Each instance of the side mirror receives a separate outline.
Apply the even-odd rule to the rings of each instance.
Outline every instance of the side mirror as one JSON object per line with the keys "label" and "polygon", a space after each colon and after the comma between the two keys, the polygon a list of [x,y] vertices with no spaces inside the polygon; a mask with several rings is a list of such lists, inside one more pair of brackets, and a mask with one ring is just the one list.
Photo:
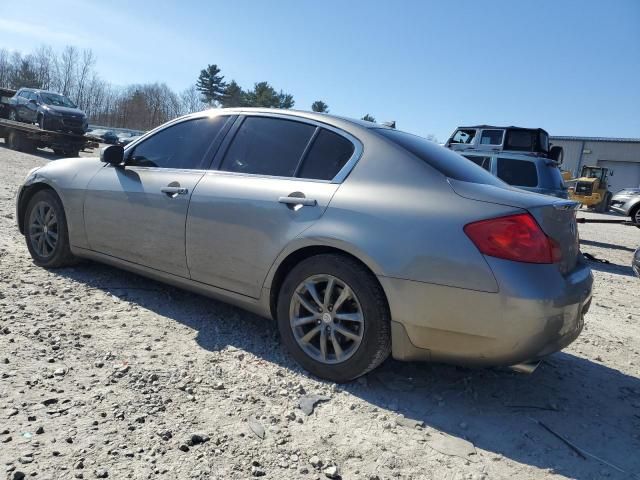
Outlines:
{"label": "side mirror", "polygon": [[124,160],[124,148],[119,145],[108,145],[110,146],[103,147],[100,152],[100,160],[105,163],[113,165],[121,165]]}

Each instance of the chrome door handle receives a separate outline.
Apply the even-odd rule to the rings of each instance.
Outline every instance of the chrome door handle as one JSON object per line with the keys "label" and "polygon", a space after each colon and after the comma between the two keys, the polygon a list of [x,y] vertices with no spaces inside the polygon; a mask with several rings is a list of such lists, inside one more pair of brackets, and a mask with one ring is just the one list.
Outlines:
{"label": "chrome door handle", "polygon": [[278,202],[281,203],[294,206],[296,205],[311,206],[316,206],[318,202],[314,199],[310,199],[298,197],[285,196],[278,198]]}
{"label": "chrome door handle", "polygon": [[189,192],[187,188],[177,187],[168,187],[161,188],[161,192],[167,194],[168,196],[185,195]]}

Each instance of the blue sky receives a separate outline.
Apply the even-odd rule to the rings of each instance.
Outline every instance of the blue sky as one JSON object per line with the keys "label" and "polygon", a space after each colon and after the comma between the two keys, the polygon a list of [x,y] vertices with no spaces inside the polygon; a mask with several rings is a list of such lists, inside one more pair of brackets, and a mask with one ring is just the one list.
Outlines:
{"label": "blue sky", "polygon": [[457,125],[486,123],[541,127],[556,135],[640,137],[640,0],[437,1],[285,0],[182,1],[88,0],[32,0],[22,8],[2,8],[0,19],[0,47],[28,52],[45,43],[61,49],[67,43],[94,50],[100,75],[115,84],[163,81],[178,91],[194,83],[200,69],[208,63],[218,63],[227,79],[236,79],[244,88],[264,79],[295,96],[296,108],[308,109],[314,100],[323,99],[333,113],[357,118],[369,112],[379,121],[396,120],[399,128],[422,135],[434,134],[443,142]]}

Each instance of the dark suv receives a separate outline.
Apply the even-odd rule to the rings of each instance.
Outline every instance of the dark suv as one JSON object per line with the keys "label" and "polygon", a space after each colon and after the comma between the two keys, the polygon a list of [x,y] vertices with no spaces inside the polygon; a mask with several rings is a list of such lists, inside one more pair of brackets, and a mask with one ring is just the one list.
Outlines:
{"label": "dark suv", "polygon": [[9,102],[9,119],[29,123],[36,123],[44,130],[66,131],[80,134],[84,134],[88,128],[87,116],[67,97],[55,92],[28,88],[20,88]]}

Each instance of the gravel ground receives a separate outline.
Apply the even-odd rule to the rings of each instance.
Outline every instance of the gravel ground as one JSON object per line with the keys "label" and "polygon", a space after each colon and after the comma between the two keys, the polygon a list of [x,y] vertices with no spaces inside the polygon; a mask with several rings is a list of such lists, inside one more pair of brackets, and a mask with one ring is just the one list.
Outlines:
{"label": "gravel ground", "polygon": [[[363,479],[629,479],[640,473],[640,296],[630,265],[632,250],[640,244],[640,229],[614,225],[581,225],[582,249],[612,263],[593,264],[596,280],[594,299],[582,336],[564,352],[553,355],[532,376],[496,369],[472,370],[434,364],[387,362],[380,368],[352,384],[339,386],[310,377],[279,348],[275,325],[233,307],[89,261],[74,268],[48,271],[34,266],[14,222],[14,194],[29,168],[56,160],[52,154],[29,155],[10,151],[0,145],[0,477],[71,478],[182,478]],[[550,431],[589,453],[580,455]],[[304,407],[318,399],[314,411]]]}

